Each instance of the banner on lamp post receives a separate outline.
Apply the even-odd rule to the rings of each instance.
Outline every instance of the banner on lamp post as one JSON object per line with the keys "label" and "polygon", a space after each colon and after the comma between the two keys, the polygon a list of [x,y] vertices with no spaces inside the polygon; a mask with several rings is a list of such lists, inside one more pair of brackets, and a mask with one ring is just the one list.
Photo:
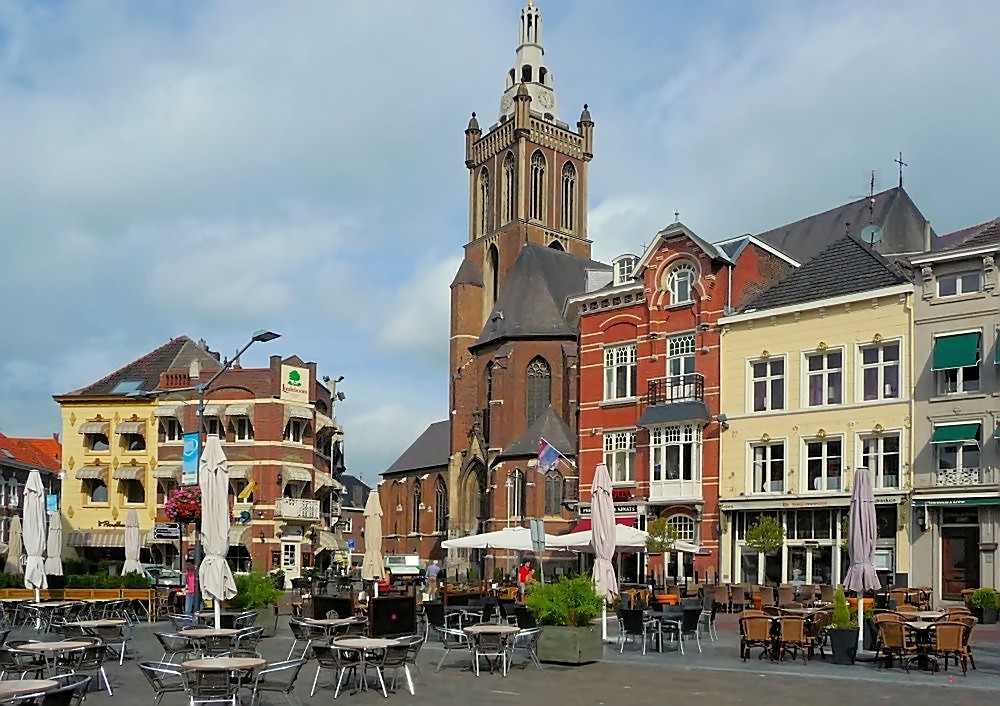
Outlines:
{"label": "banner on lamp post", "polygon": [[200,453],[200,432],[190,432],[183,435],[182,478],[182,485],[197,485],[198,481],[198,465]]}

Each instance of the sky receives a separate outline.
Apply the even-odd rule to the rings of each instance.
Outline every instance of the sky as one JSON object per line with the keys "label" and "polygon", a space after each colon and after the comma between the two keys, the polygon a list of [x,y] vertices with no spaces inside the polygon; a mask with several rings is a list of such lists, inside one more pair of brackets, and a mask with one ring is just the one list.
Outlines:
{"label": "sky", "polygon": [[[449,287],[468,237],[464,132],[471,110],[492,125],[515,49],[520,0],[477,0],[443,4],[408,0],[288,0],[145,0],[141,2],[0,1],[0,432],[45,437],[59,430],[59,410],[51,396],[87,385],[180,334],[206,340],[213,349],[233,353],[258,329],[278,330],[281,339],[252,347],[242,364],[260,367],[272,353],[317,362],[321,374],[344,378],[337,416],[345,431],[348,470],[372,483],[429,423],[447,417]],[[1000,68],[994,49],[1000,2],[733,1],[537,0],[543,15],[543,40],[563,119],[574,126],[585,102],[595,121],[595,157],[590,168],[590,235],[597,260],[637,252],[675,215],[709,241],[765,230],[864,196],[873,169],[878,190],[897,184],[896,155],[903,152],[905,187],[939,234],[999,217],[995,169],[1000,160]]]}

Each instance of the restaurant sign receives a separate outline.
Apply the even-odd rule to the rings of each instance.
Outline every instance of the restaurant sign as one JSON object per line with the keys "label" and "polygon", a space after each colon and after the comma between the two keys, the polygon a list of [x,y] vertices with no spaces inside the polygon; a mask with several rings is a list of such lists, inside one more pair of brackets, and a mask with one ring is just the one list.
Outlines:
{"label": "restaurant sign", "polygon": [[[635,516],[638,512],[638,505],[633,503],[634,504],[615,504],[615,516]],[[579,507],[579,512],[580,516],[585,516],[589,517],[591,514],[591,505]]]}
{"label": "restaurant sign", "polygon": [[308,368],[302,368],[282,364],[281,370],[280,399],[307,404],[309,403],[310,377],[310,372]]}

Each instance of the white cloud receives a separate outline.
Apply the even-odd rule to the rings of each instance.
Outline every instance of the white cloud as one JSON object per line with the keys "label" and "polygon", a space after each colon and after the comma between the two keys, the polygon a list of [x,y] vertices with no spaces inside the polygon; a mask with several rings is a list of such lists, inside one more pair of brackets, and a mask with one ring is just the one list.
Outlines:
{"label": "white cloud", "polygon": [[415,267],[412,278],[399,284],[399,288],[386,310],[387,316],[378,335],[379,343],[394,352],[401,352],[405,355],[432,353],[431,359],[441,360],[441,355],[447,356],[449,334],[450,291],[447,285],[454,277],[462,260],[456,256],[437,262],[426,262]]}

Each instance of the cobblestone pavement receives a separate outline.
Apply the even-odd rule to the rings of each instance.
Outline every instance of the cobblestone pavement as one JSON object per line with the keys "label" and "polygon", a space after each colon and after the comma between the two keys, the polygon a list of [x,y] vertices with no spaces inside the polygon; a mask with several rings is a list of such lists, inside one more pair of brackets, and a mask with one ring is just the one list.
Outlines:
{"label": "cobblestone pavement", "polygon": [[[952,666],[948,673],[905,673],[900,669],[880,670],[874,665],[836,666],[818,658],[803,666],[801,660],[772,663],[754,657],[745,663],[740,660],[735,618],[723,615],[718,624],[719,642],[704,642],[700,655],[694,643],[687,643],[685,656],[673,649],[643,656],[638,648],[627,645],[623,654],[608,644],[603,662],[581,667],[546,665],[543,672],[519,659],[507,677],[485,672],[478,678],[468,670],[468,658],[453,654],[439,673],[434,670],[443,651],[432,641],[422,651],[420,662],[426,683],[416,682],[416,697],[411,697],[400,682],[401,691],[389,694],[389,701],[444,706],[474,704],[623,704],[636,705],[686,702],[717,705],[744,703],[835,706],[870,702],[905,703],[909,706],[982,704],[997,698],[1000,686],[1000,630],[993,626],[981,627],[975,651],[978,669],[965,677]],[[120,666],[115,662],[106,665],[119,704],[152,703],[152,692],[132,659]],[[296,692],[303,704],[329,703],[333,695],[330,672],[322,672],[315,698],[307,695],[317,666],[313,660],[302,670]],[[167,623],[141,624],[133,629],[133,646],[139,660],[158,659],[161,654],[152,631],[170,629]],[[260,652],[269,660],[284,659],[292,642],[284,620],[278,636],[263,640]],[[350,704],[387,703],[379,691],[359,694],[341,693],[339,701]],[[87,706],[100,706],[112,703],[106,692],[91,691]],[[171,694],[160,702],[166,706],[180,706],[188,702],[181,694]],[[264,704],[284,704],[279,696]]]}

